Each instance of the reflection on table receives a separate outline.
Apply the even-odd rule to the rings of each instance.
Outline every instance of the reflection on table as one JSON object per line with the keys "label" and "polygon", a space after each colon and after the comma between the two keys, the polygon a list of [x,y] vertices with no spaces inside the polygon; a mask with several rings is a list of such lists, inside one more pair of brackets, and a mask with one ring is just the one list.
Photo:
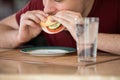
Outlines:
{"label": "reflection on table", "polygon": [[97,58],[97,62],[95,63],[90,63],[82,64],[77,62],[77,58],[76,53],[70,54],[72,55],[67,55],[55,57],[38,57],[25,54],[22,54],[19,49],[8,50],[2,49],[4,50],[0,50],[0,80],[34,80],[36,77],[36,80],[50,80],[48,79],[56,80],[60,79],[65,80],[63,79],[74,80],[111,80],[120,80],[120,57],[115,55],[111,55],[103,53],[99,53],[98,57]]}
{"label": "reflection on table", "polygon": [[120,64],[119,65],[120,61],[120,60],[117,60],[105,63],[97,64],[89,66],[73,66],[57,65],[51,64],[35,63],[29,63],[17,61],[5,60],[0,60],[0,74],[52,74],[57,75],[55,74],[62,75],[81,75],[85,76],[88,75],[86,76],[91,75],[97,75],[112,76],[118,76],[119,78],[120,74],[120,66],[119,68]]}

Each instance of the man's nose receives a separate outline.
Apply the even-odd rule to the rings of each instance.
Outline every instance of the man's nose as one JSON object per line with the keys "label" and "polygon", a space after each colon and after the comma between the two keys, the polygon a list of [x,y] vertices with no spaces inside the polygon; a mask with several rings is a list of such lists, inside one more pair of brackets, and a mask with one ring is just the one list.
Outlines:
{"label": "man's nose", "polygon": [[46,4],[44,7],[44,12],[48,14],[53,14],[54,15],[55,14],[57,10],[54,6],[55,5],[50,4]]}

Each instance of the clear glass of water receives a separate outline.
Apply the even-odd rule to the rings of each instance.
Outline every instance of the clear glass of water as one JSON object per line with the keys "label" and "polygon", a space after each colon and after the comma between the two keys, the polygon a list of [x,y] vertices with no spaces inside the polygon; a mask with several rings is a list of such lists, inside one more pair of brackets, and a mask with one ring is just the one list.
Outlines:
{"label": "clear glass of water", "polygon": [[77,48],[78,62],[96,62],[97,50],[97,42],[98,38],[97,40],[98,34],[99,20],[99,18],[95,17],[86,17],[82,19],[81,20],[76,18],[75,20],[76,24],[76,28],[77,42],[76,41],[77,45]]}

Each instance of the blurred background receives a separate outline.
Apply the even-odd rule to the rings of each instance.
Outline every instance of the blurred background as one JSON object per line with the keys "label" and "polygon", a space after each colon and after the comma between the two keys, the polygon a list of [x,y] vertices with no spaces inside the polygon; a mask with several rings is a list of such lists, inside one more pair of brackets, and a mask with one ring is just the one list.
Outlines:
{"label": "blurred background", "polygon": [[0,20],[14,13],[23,7],[29,0],[0,0]]}

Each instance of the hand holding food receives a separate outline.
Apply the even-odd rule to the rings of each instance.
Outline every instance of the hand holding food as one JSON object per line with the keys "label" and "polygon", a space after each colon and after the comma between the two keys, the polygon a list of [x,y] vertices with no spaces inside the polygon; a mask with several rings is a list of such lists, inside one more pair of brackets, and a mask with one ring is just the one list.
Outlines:
{"label": "hand holding food", "polygon": [[46,22],[42,22],[41,20],[40,24],[41,26],[44,31],[50,34],[55,34],[61,32],[64,28],[64,26],[58,22],[54,21],[51,21],[51,16],[47,16],[49,17],[47,18]]}
{"label": "hand holding food", "polygon": [[42,21],[46,21],[46,17],[49,16],[42,11],[38,10],[34,10],[32,11],[28,11],[25,13],[21,15],[20,24],[19,31],[17,37],[18,35],[17,40],[19,43],[24,43],[34,38],[41,33],[42,29],[43,28],[39,27],[39,22]]}

